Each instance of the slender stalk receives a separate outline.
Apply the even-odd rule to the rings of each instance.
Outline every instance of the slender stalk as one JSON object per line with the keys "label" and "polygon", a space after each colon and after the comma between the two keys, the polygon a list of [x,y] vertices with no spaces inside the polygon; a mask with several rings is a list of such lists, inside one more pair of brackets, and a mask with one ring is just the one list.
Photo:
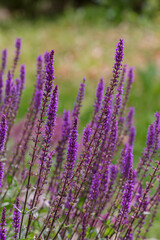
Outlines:
{"label": "slender stalk", "polygon": [[31,162],[30,164],[28,176],[27,187],[25,198],[24,205],[22,213],[21,221],[20,225],[19,238],[21,237],[22,226],[25,213],[26,206],[29,192],[30,187],[31,173],[35,157],[37,149],[37,146],[39,141],[39,137],[41,133],[40,129],[41,129],[43,121],[43,117],[45,112],[46,105],[47,103],[45,102],[42,109],[40,118],[39,123],[37,129],[37,133],[33,149],[33,152]]}

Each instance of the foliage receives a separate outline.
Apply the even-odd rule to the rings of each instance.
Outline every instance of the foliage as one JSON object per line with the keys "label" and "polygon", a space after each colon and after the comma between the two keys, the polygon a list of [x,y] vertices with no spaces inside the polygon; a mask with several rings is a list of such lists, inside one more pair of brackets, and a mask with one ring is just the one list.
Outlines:
{"label": "foliage", "polygon": [[28,15],[31,17],[32,17],[36,14],[41,12],[45,13],[45,12],[54,14],[61,13],[62,13],[67,6],[71,6],[78,7],[84,5],[88,2],[90,2],[90,0],[86,1],[87,0],[65,0],[67,1],[59,0],[33,0],[35,1],[29,0],[5,0],[7,1],[3,0],[1,1],[1,5],[6,7],[9,9],[14,12],[18,12],[20,14],[24,15]]}
{"label": "foliage", "polygon": [[122,65],[124,44],[122,39],[118,42],[115,57],[115,63],[113,67],[113,75],[109,85],[104,91],[104,80],[100,79],[96,93],[92,116],[82,135],[78,139],[78,130],[80,111],[84,97],[86,79],[82,81],[72,112],[64,111],[63,119],[56,117],[58,102],[58,85],[54,86],[54,51],[52,50],[37,58],[37,81],[29,109],[24,120],[21,125],[13,126],[15,121],[25,83],[25,65],[20,66],[20,74],[18,78],[14,77],[21,50],[21,39],[17,39],[15,46],[16,50],[12,68],[8,70],[6,82],[3,81],[6,67],[7,51],[2,50],[2,61],[0,71],[0,88],[1,110],[0,135],[0,149],[1,153],[0,166],[1,208],[0,239],[53,239],[103,239],[145,239],[148,232],[156,216],[160,198],[159,171],[160,113],[155,113],[155,119],[149,127],[144,151],[136,168],[133,167],[133,152],[135,136],[135,128],[133,124],[134,108],[126,108],[131,87],[134,80],[133,69]]}
{"label": "foliage", "polygon": [[117,2],[110,0],[98,0],[95,2],[97,2],[106,9],[108,20],[112,20],[119,23],[125,19],[125,15],[130,15],[129,18],[134,18],[139,15],[143,15],[148,18],[152,17],[152,18],[159,14],[160,8],[160,4],[158,0],[153,0],[155,1],[149,0],[134,0],[136,1],[121,0],[115,1]]}
{"label": "foliage", "polygon": [[90,15],[90,10],[96,10],[99,12],[106,12],[103,16],[105,20],[114,21],[115,23],[119,23],[126,19],[135,19],[139,16],[143,16],[147,18],[152,18],[159,14],[160,9],[160,5],[159,0],[133,0],[135,1],[121,0],[116,1],[110,0],[64,0],[66,1],[60,0],[33,0],[35,1],[29,0],[1,0],[1,5],[9,9],[13,12],[17,13],[21,15],[27,15],[31,17],[35,16],[39,14],[47,14],[55,15],[63,13],[69,6],[74,9],[84,9],[85,12],[87,10],[88,19]]}

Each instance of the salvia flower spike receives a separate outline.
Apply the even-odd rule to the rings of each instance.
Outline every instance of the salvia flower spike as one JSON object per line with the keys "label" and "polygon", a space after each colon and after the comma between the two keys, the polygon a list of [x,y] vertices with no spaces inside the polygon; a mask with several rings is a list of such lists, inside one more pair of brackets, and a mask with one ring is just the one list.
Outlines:
{"label": "salvia flower spike", "polygon": [[116,51],[115,56],[115,63],[113,69],[113,77],[111,81],[111,88],[115,88],[113,87],[117,85],[119,76],[120,76],[120,72],[122,68],[122,63],[124,52],[123,54],[124,50],[124,43],[123,39],[119,39],[121,40],[118,42]]}
{"label": "salvia flower spike", "polygon": [[0,152],[2,152],[4,148],[6,139],[7,131],[7,123],[5,115],[2,115],[0,125]]}
{"label": "salvia flower spike", "polygon": [[12,73],[11,71],[13,77],[18,61],[19,61],[20,52],[21,48],[21,39],[19,38],[17,38],[15,42],[15,50],[16,48],[15,53],[15,57],[13,62]]}
{"label": "salvia flower spike", "polygon": [[0,72],[4,73],[5,68],[6,70],[7,58],[7,49],[4,49],[1,54],[2,61],[1,64]]}
{"label": "salvia flower spike", "polygon": [[0,240],[6,240],[7,238],[6,237],[7,231],[5,225],[6,227],[6,208],[4,207],[3,206],[1,219],[0,226]]}
{"label": "salvia flower spike", "polygon": [[17,237],[20,227],[20,218],[21,218],[20,214],[21,216],[20,207],[21,209],[20,205],[19,200],[17,197],[16,202],[14,208],[13,217],[13,221],[12,225],[14,229],[14,233],[15,231],[13,238],[13,239],[17,239]]}

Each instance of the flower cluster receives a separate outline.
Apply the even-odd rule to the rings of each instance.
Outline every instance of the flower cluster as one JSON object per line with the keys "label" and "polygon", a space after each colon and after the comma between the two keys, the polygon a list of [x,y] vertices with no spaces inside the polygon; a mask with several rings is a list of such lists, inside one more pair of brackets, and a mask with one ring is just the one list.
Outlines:
{"label": "flower cluster", "polygon": [[5,73],[7,61],[7,50],[2,50],[0,70],[0,213],[1,217],[0,224],[0,240],[20,239],[51,240],[61,239],[66,240],[110,239],[119,240],[146,239],[147,234],[155,219],[158,210],[160,199],[160,161],[159,157],[160,139],[160,112],[155,113],[155,120],[149,126],[146,141],[146,145],[135,168],[133,152],[136,132],[134,125],[134,108],[128,107],[127,103],[134,78],[133,69],[123,64],[124,50],[124,41],[120,38],[115,53],[115,62],[110,83],[105,90],[105,83],[102,77],[98,84],[93,105],[93,115],[81,135],[78,128],[81,110],[85,94],[85,77],[80,86],[72,111],[65,109],[62,117],[57,117],[58,99],[58,86],[53,84],[55,80],[54,71],[54,49],[37,58],[37,80],[28,111],[23,121],[14,128],[14,124],[24,90],[25,80],[25,65],[20,66],[18,79],[14,77],[17,68],[21,50],[21,39],[17,39],[15,45],[15,56],[11,68]]}

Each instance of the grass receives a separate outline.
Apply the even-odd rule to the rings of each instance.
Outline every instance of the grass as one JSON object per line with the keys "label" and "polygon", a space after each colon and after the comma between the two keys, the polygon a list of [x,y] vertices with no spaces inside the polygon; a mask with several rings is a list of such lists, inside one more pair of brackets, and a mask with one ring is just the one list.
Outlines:
{"label": "grass", "polygon": [[[11,19],[5,22],[0,22],[0,49],[8,48],[9,56],[9,64],[11,64],[14,52],[14,42],[17,36],[23,38],[22,47],[21,63],[26,63],[27,75],[26,90],[24,94],[18,118],[21,119],[26,111],[32,92],[35,83],[36,63],[36,56],[43,54],[46,50],[55,49],[55,76],[56,74],[55,84],[59,84],[59,115],[66,109],[72,109],[74,100],[75,100],[79,85],[85,75],[87,81],[85,103],[82,109],[80,131],[84,126],[90,117],[97,83],[102,75],[107,83],[111,77],[114,58],[114,54],[115,46],[120,37],[125,39],[125,55],[124,62],[131,66],[135,66],[135,80],[129,102],[129,106],[135,106],[135,122],[137,133],[134,153],[135,155],[135,161],[136,163],[145,145],[145,139],[148,125],[153,121],[155,112],[160,110],[160,85],[159,81],[160,73],[160,63],[159,59],[160,55],[160,32],[158,29],[159,20],[155,21],[154,24],[138,20],[136,23],[130,22],[124,22],[117,26],[107,22],[101,14],[90,10],[88,16],[83,8],[76,12],[72,10],[67,11],[64,15],[56,19],[37,19],[33,21],[22,19]],[[149,235],[158,239],[160,235],[158,216],[153,229]]]}

